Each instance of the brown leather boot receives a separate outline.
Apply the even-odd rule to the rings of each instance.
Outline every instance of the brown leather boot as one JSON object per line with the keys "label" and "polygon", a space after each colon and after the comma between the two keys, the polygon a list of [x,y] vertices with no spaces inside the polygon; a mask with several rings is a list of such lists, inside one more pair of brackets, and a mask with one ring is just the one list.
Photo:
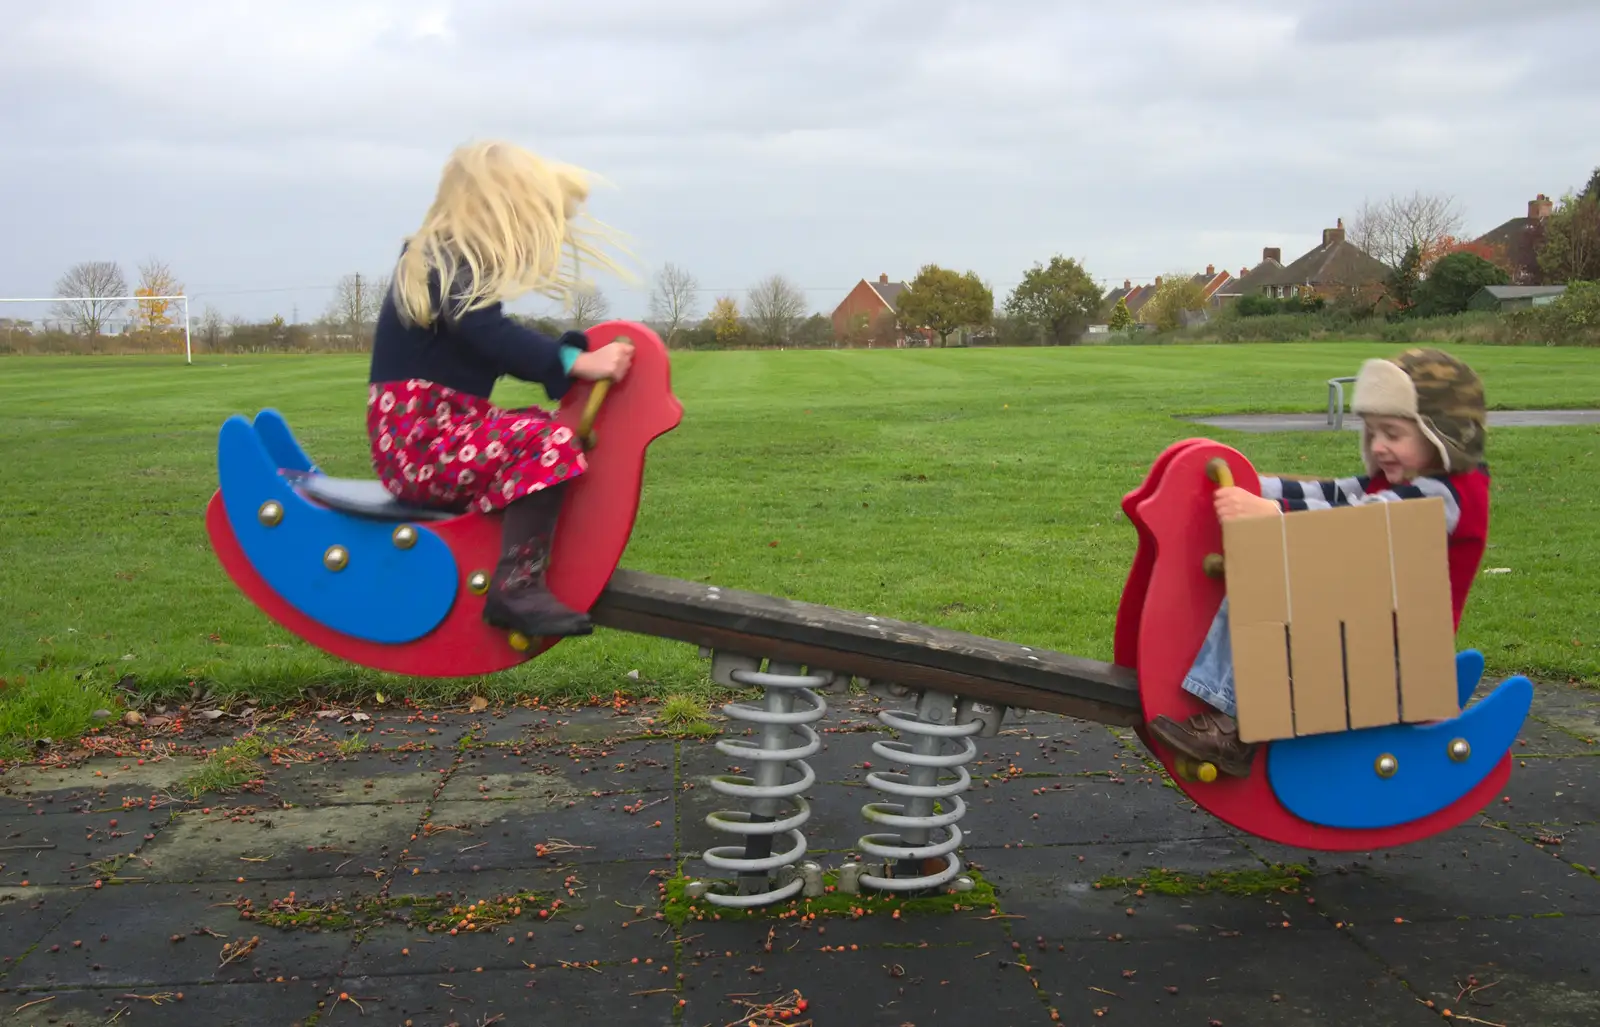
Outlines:
{"label": "brown leather boot", "polygon": [[1181,724],[1161,714],[1149,723],[1148,729],[1152,735],[1172,749],[1194,760],[1213,763],[1220,772],[1229,776],[1243,778],[1249,776],[1256,746],[1241,742],[1234,719],[1219,712],[1205,712],[1192,716]]}
{"label": "brown leather boot", "polygon": [[562,498],[561,486],[532,493],[507,507],[503,516],[502,554],[493,574],[483,613],[486,622],[502,629],[519,631],[530,638],[592,634],[593,627],[588,615],[568,608],[547,589],[545,573],[553,533]]}

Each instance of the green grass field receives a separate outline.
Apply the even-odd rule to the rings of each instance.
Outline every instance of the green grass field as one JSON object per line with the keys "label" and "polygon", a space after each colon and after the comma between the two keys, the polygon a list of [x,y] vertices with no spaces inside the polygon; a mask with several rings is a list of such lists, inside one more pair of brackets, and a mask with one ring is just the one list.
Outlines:
{"label": "green grass field", "polygon": [[[1395,347],[1350,344],[674,354],[674,386],[687,411],[683,424],[651,448],[640,518],[623,566],[930,623],[1103,659],[1109,658],[1115,609],[1135,541],[1117,505],[1166,444],[1206,433],[1239,447],[1260,469],[1298,473],[1350,473],[1358,467],[1355,434],[1237,435],[1175,420],[1182,413],[1319,410],[1325,379]],[[314,458],[332,474],[370,476],[364,432],[365,359],[341,356],[204,358],[191,368],[166,358],[10,358],[0,362],[0,445],[5,467],[0,520],[0,736],[70,731],[123,680],[150,694],[187,695],[191,682],[273,703],[316,684],[324,695],[376,689],[427,698],[472,689],[548,696],[704,690],[706,666],[688,645],[609,632],[565,642],[529,665],[486,682],[410,683],[343,664],[298,641],[260,614],[227,579],[210,552],[201,512],[215,485],[215,433],[226,415],[280,408]],[[1492,673],[1600,681],[1600,491],[1590,487],[1600,427],[1491,431],[1496,503],[1487,566],[1512,570],[1477,582],[1459,642],[1485,651]],[[1498,408],[1600,406],[1600,351],[1462,347]],[[524,403],[543,400],[531,387],[507,386],[496,399]]]}

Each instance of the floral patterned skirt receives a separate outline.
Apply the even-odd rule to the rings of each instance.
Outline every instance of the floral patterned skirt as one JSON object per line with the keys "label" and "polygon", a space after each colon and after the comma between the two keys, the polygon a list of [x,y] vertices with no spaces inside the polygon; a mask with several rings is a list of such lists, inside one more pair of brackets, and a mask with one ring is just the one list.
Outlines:
{"label": "floral patterned skirt", "polygon": [[400,500],[422,506],[465,511],[472,506],[485,513],[501,509],[520,498],[580,475],[588,466],[572,429],[553,422],[551,414],[536,407],[503,411],[483,399],[422,379],[370,384],[367,421],[375,467],[381,483]]}

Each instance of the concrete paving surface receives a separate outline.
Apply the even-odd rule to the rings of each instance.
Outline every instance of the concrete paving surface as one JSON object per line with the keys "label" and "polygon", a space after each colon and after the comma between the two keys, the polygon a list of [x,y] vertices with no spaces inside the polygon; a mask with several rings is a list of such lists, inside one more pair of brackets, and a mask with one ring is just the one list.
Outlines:
{"label": "concrete paving surface", "polygon": [[[700,849],[733,840],[706,827],[705,813],[739,806],[706,785],[734,764],[706,739],[653,735],[652,706],[428,713],[372,709],[265,722],[176,711],[165,727],[111,730],[52,765],[15,767],[0,778],[0,1024],[237,1027],[540,1024],[882,1027],[1120,1024],[1156,1027],[1481,1024],[1561,1027],[1600,1024],[1600,877],[1600,693],[1542,684],[1505,794],[1475,820],[1423,843],[1379,853],[1315,854],[1266,845],[1199,812],[1166,782],[1129,732],[1031,713],[977,744],[963,853],[996,900],[926,913],[720,918],[705,908],[675,928],[663,913],[662,885],[679,872],[706,874]],[[861,804],[881,797],[864,785],[879,700],[832,695],[805,834],[813,857],[830,869],[845,861],[864,832]],[[1269,880],[1294,863],[1305,869],[1298,887],[1231,888],[1228,881]]]}

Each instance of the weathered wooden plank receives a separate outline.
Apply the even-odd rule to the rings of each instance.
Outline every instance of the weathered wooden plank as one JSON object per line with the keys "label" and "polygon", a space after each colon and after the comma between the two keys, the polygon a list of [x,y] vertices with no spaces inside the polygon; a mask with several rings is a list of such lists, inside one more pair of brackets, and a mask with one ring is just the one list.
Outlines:
{"label": "weathered wooden plank", "polygon": [[819,605],[619,569],[589,612],[595,624],[755,656],[773,657],[915,688],[936,688],[979,700],[1124,725],[1142,723],[1136,676],[1131,670],[1098,661],[943,629]]}

